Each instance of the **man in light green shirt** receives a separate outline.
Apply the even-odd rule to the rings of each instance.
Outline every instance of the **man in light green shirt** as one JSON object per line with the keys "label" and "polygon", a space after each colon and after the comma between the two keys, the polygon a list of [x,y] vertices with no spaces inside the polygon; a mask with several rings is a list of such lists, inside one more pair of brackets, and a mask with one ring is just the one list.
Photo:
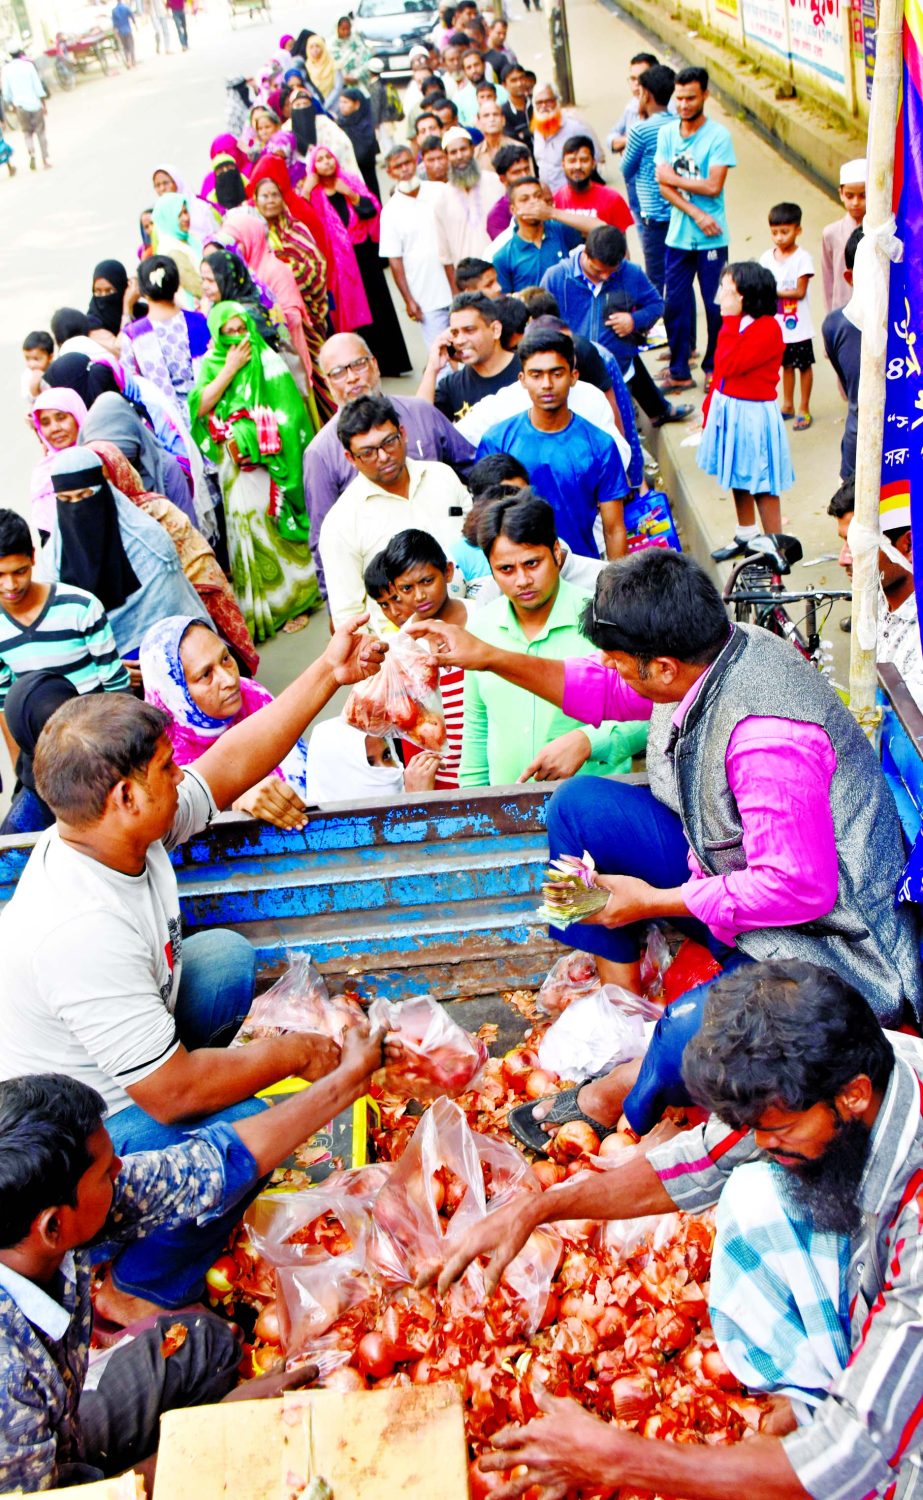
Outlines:
{"label": "man in light green shirt", "polygon": [[[582,724],[555,706],[488,673],[468,672],[465,677],[463,742],[459,774],[460,786],[507,785],[528,780],[562,780],[579,773],[604,775],[631,770],[631,756],[646,744],[646,724],[606,722],[597,727]],[[567,583],[560,575],[563,553],[556,535],[553,507],[527,489],[493,502],[484,510],[478,525],[478,543],[487,557],[502,597],[469,613],[468,631],[502,649],[553,659],[592,654],[593,646],[580,632],[580,614],[591,596]]]}

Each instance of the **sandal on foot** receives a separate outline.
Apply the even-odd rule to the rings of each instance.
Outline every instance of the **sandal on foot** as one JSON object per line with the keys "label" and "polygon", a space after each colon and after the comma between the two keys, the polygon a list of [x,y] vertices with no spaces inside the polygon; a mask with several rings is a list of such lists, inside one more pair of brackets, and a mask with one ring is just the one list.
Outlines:
{"label": "sandal on foot", "polygon": [[[582,1084],[564,1090],[557,1095],[519,1105],[510,1110],[507,1117],[508,1128],[518,1141],[539,1154],[546,1155],[552,1139],[545,1127],[562,1125],[577,1120],[587,1122],[601,1139],[615,1132],[617,1126],[605,1126],[582,1111],[577,1102]],[[546,1102],[548,1098],[553,1099],[552,1108],[542,1121],[535,1120],[533,1112],[538,1104]]]}
{"label": "sandal on foot", "polygon": [[794,410],[788,411],[780,408],[781,415],[784,422],[792,421],[795,416]]}
{"label": "sandal on foot", "polygon": [[811,428],[813,424],[813,418],[811,414],[802,413],[795,417],[793,424],[793,431],[805,431]]}

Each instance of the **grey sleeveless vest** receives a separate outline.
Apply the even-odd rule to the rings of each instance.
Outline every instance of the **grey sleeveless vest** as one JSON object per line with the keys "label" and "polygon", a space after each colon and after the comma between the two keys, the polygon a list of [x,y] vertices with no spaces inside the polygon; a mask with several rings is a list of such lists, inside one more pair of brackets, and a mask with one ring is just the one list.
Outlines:
{"label": "grey sleeveless vest", "polygon": [[676,705],[654,705],[646,756],[651,788],[656,798],[679,814],[687,840],[705,871],[720,876],[746,867],[741,820],[726,774],[725,755],[733,730],[746,716],[774,717],[818,725],[828,734],[838,759],[830,794],[839,865],[839,889],[834,909],[823,918],[796,926],[760,929],[739,934],[736,946],[755,960],[795,958],[830,967],[860,990],[885,1026],[900,1022],[905,1001],[923,1019],[917,923],[911,906],[895,907],[895,890],[905,860],[898,814],[872,747],[834,690],[790,645],[759,627],[736,625],[678,731],[671,722]]}

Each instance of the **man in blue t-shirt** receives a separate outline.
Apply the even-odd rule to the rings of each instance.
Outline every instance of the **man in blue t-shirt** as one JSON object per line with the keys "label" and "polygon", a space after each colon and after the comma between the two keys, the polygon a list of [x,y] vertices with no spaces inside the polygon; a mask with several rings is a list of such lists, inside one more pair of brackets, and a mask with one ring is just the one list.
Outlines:
{"label": "man in blue t-shirt", "polygon": [[598,558],[600,549],[594,534],[597,513],[601,520],[606,558],[625,556],[627,545],[623,503],[630,489],[616,444],[609,435],[569,409],[568,395],[577,378],[574,344],[568,335],[552,329],[528,330],[518,349],[522,371],[520,378],[532,400],[531,408],[490,428],[480,442],[475,460],[502,451],[524,464],[535,492],[553,505],[559,537],[576,556]]}
{"label": "man in blue t-shirt", "polygon": [[516,180],[507,190],[514,227],[512,233],[492,256],[502,293],[510,294],[538,285],[547,271],[570,253],[593,228],[604,227],[597,217],[558,209],[546,199],[542,185],[537,178],[531,176]]}
{"label": "man in blue t-shirt", "polygon": [[111,21],[118,38],[127,68],[135,67],[135,53],[133,29],[136,23],[135,18],[129,6],[122,0],[118,0],[111,13]]}
{"label": "man in blue t-shirt", "polygon": [[694,282],[698,279],[708,327],[708,343],[702,363],[708,389],[721,318],[715,299],[720,279],[728,258],[728,230],[724,204],[724,186],[728,170],[737,164],[730,132],[704,115],[709,82],[706,69],[692,66],[678,73],[673,97],[678,119],[660,130],[655,153],[656,175],[662,195],[672,207],[665,254],[665,321],[670,349],[669,375],[661,388],[667,391],[686,390],[694,385],[689,366],[693,332]]}

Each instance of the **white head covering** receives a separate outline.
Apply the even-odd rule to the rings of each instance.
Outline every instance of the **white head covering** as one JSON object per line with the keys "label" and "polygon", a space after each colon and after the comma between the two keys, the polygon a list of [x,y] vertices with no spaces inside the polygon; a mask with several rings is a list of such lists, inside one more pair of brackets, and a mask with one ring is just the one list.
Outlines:
{"label": "white head covering", "polygon": [[458,141],[463,141],[470,144],[472,140],[470,133],[464,128],[458,125],[453,125],[443,133],[442,142],[443,149]]}
{"label": "white head covering", "polygon": [[840,186],[850,185],[859,183],[866,184],[867,180],[867,158],[856,158],[845,163],[841,166],[839,178]]}
{"label": "white head covering", "polygon": [[403,790],[403,773],[399,764],[393,767],[373,766],[368,763],[365,732],[348,724],[341,717],[317,723],[312,727],[307,747],[306,788],[308,803],[321,803],[352,801],[363,797],[392,798]]}

